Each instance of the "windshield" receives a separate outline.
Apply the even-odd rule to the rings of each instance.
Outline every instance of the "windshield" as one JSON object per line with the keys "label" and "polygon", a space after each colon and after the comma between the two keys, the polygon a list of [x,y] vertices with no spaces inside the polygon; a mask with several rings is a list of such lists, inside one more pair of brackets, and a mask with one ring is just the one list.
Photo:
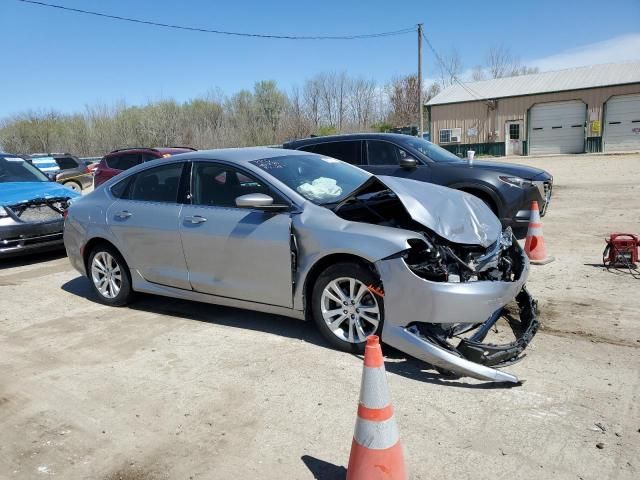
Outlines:
{"label": "windshield", "polygon": [[320,205],[337,202],[346,197],[369,178],[370,174],[354,166],[333,158],[315,155],[290,155],[257,160],[250,162],[273,176],[310,201]]}
{"label": "windshield", "polygon": [[20,157],[6,156],[0,155],[0,183],[13,182],[48,182],[49,180],[43,173]]}
{"label": "windshield", "polygon": [[435,162],[461,162],[464,161],[454,154],[437,145],[425,140],[417,138],[408,138],[405,142],[411,147],[420,152]]}

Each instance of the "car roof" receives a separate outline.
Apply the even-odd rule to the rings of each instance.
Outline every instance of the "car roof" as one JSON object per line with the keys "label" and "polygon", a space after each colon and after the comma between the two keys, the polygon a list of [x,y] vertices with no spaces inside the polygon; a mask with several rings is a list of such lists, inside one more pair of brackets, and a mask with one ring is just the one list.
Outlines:
{"label": "car roof", "polygon": [[325,143],[335,141],[373,140],[387,140],[406,141],[410,138],[417,138],[412,136],[396,133],[388,133],[371,132],[367,133],[356,133],[333,135],[312,137],[294,140],[284,143],[284,146],[291,148],[298,148],[302,146]]}
{"label": "car roof", "polygon": [[239,163],[248,163],[252,161],[261,159],[297,155],[310,155],[306,152],[279,148],[265,147],[243,147],[241,148],[213,149],[209,150],[201,150],[188,154],[189,159],[201,159],[218,160]]}
{"label": "car roof", "polygon": [[107,155],[118,153],[137,151],[150,151],[162,154],[177,154],[189,152],[196,151],[196,149],[189,147],[127,147],[125,148],[117,149],[110,152]]}
{"label": "car roof", "polygon": [[34,153],[30,154],[31,159],[32,158],[39,158],[50,157],[54,158],[59,157],[73,157],[75,158],[76,156],[70,153]]}

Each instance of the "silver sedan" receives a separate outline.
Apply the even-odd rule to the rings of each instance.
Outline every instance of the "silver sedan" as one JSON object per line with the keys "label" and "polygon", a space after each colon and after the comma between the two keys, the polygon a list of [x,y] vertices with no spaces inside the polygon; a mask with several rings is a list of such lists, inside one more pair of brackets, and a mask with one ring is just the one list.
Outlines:
{"label": "silver sedan", "polygon": [[[538,328],[535,303],[524,287],[530,266],[522,250],[483,202],[470,195],[439,186],[394,177],[374,176],[349,164],[320,155],[280,149],[252,148],[193,152],[146,163],[122,173],[71,205],[65,218],[64,243],[71,262],[77,270],[88,277],[100,302],[118,307],[130,302],[135,291],[255,310],[315,321],[321,333],[335,348],[362,353],[367,336],[378,333],[384,342],[445,372],[492,381],[518,382],[514,375],[495,369],[517,361]],[[496,321],[503,316],[513,319],[516,310],[519,317],[511,343],[484,342]]]}

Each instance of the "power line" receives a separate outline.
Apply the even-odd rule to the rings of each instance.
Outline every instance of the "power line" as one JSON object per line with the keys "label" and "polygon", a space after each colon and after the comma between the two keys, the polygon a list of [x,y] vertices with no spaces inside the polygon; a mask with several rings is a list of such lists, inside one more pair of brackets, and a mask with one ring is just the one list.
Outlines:
{"label": "power line", "polygon": [[366,34],[344,35],[333,36],[329,35],[310,36],[282,35],[228,31],[173,24],[169,24],[103,13],[68,7],[60,5],[31,0],[16,0],[21,2],[33,5],[58,9],[71,12],[122,21],[159,27],[198,32],[241,37],[263,38],[270,39],[303,40],[355,40],[403,35],[411,32],[415,32],[415,27],[411,27],[393,31]]}
{"label": "power line", "polygon": [[423,32],[423,37],[427,45],[434,55],[440,65],[447,71],[452,79],[458,84],[470,95],[478,100],[484,101],[488,106],[492,106],[487,100],[480,95],[459,79],[455,73],[448,67],[446,63],[438,53],[424,33]]}

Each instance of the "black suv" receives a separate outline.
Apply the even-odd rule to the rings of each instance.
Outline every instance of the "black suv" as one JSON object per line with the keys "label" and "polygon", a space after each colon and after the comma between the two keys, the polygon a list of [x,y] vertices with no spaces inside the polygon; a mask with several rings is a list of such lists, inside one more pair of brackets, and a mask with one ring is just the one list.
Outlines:
{"label": "black suv", "polygon": [[358,166],[374,174],[400,177],[437,184],[464,191],[479,197],[489,206],[500,219],[504,226],[523,227],[528,223],[532,201],[537,200],[542,215],[544,215],[551,197],[553,177],[546,171],[531,167],[506,163],[475,160],[471,164],[437,145],[419,138],[401,134],[379,133],[362,133],[308,138],[285,143],[282,148],[307,151],[339,159]]}

